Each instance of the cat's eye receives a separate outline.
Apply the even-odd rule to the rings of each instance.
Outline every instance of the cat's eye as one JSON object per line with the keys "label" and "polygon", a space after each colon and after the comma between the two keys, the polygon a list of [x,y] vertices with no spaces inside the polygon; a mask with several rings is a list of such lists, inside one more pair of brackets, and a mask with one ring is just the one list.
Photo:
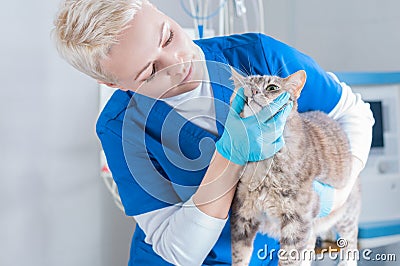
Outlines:
{"label": "cat's eye", "polygon": [[279,90],[279,87],[278,86],[273,84],[269,84],[265,89],[267,92],[272,91]]}

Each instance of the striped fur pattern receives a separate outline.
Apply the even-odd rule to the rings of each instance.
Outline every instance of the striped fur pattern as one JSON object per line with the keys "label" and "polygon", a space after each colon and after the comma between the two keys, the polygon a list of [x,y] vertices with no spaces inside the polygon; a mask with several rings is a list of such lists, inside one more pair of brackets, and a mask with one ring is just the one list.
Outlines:
{"label": "striped fur pattern", "polygon": [[[339,189],[344,186],[351,170],[351,157],[348,140],[338,124],[322,112],[315,112],[297,113],[297,101],[306,79],[306,75],[304,71],[297,72],[285,79],[273,76],[242,76],[233,70],[233,78],[236,88],[243,87],[247,98],[247,103],[242,113],[243,117],[257,113],[262,107],[266,106],[284,91],[289,91],[294,104],[293,109],[287,120],[284,132],[285,146],[272,158],[260,162],[248,163],[242,173],[233,202],[231,220],[232,265],[248,265],[253,250],[252,243],[257,232],[263,232],[280,241],[281,249],[288,253],[280,257],[279,265],[308,265],[312,262],[298,260],[289,255],[290,251],[296,250],[300,252],[314,249],[317,235],[332,228],[336,230],[340,236],[348,241],[347,250],[357,249],[357,240],[358,220],[361,203],[359,184],[355,186],[348,200],[342,208],[323,218],[318,218],[319,207],[319,199],[312,185],[314,178]],[[340,261],[342,265],[354,265],[355,261]]]}

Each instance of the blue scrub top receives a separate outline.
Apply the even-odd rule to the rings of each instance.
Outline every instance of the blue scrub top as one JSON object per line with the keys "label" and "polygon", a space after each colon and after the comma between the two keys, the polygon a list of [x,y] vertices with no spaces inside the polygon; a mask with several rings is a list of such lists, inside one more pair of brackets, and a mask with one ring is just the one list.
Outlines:
{"label": "blue scrub top", "polygon": [[[305,70],[307,74],[307,81],[298,100],[299,112],[318,110],[328,113],[335,107],[341,97],[341,87],[317,65],[314,60],[291,47],[272,38],[261,34],[250,33],[248,34],[236,35],[199,40],[194,42],[204,51],[215,102],[218,136],[215,136],[185,119],[164,102],[131,92],[116,91],[105,106],[97,121],[96,130],[106,156],[108,164],[118,188],[126,215],[132,216],[141,214],[187,200],[195,192],[205,173],[215,148],[215,143],[223,133],[223,127],[229,108],[229,101],[233,87],[230,77],[230,68],[213,62],[220,62],[234,67],[250,74],[287,76],[299,70]],[[150,245],[144,242],[145,234],[137,225],[132,240],[129,265],[171,265],[155,254]],[[217,242],[202,265],[231,265],[230,232],[230,224],[228,220]],[[250,265],[277,265],[277,252],[265,254],[266,245],[269,251],[279,249],[279,243],[265,235],[258,234],[254,243],[254,252]]]}

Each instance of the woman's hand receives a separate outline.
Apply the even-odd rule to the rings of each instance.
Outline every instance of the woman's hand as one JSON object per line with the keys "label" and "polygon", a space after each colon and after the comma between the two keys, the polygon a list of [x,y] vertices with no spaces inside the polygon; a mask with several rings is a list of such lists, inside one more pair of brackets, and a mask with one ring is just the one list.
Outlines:
{"label": "woman's hand", "polygon": [[362,161],[353,155],[352,162],[352,169],[351,174],[348,178],[348,182],[345,187],[340,189],[336,189],[329,185],[318,181],[314,179],[313,186],[314,190],[316,191],[319,197],[320,203],[320,208],[319,212],[318,217],[324,217],[328,215],[333,211],[337,210],[343,206],[350,194],[355,184],[359,174],[364,167]]}
{"label": "woman's hand", "polygon": [[324,217],[330,214],[332,210],[334,199],[335,189],[331,186],[327,184],[321,182],[317,180],[313,180],[313,187],[314,191],[318,194],[320,203],[320,208],[319,212],[318,217]]}
{"label": "woman's hand", "polygon": [[286,120],[293,106],[293,102],[289,102],[289,94],[286,92],[277,97],[271,104],[264,108],[257,114],[249,117],[243,118],[239,116],[245,104],[244,91],[241,87],[231,105],[231,109],[226,120],[224,132],[221,137],[216,143],[216,149],[223,157],[236,164],[243,165],[250,161],[259,161],[271,157],[282,148],[284,144],[284,140],[282,136]]}

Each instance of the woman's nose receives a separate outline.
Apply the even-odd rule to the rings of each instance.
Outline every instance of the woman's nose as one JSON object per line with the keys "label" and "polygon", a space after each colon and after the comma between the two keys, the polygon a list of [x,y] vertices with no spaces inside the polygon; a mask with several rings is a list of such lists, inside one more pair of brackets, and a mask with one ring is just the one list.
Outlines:
{"label": "woman's nose", "polygon": [[184,57],[176,53],[168,54],[166,54],[163,61],[164,65],[164,68],[166,68],[167,74],[171,76],[180,75],[182,75],[183,74],[185,70]]}

